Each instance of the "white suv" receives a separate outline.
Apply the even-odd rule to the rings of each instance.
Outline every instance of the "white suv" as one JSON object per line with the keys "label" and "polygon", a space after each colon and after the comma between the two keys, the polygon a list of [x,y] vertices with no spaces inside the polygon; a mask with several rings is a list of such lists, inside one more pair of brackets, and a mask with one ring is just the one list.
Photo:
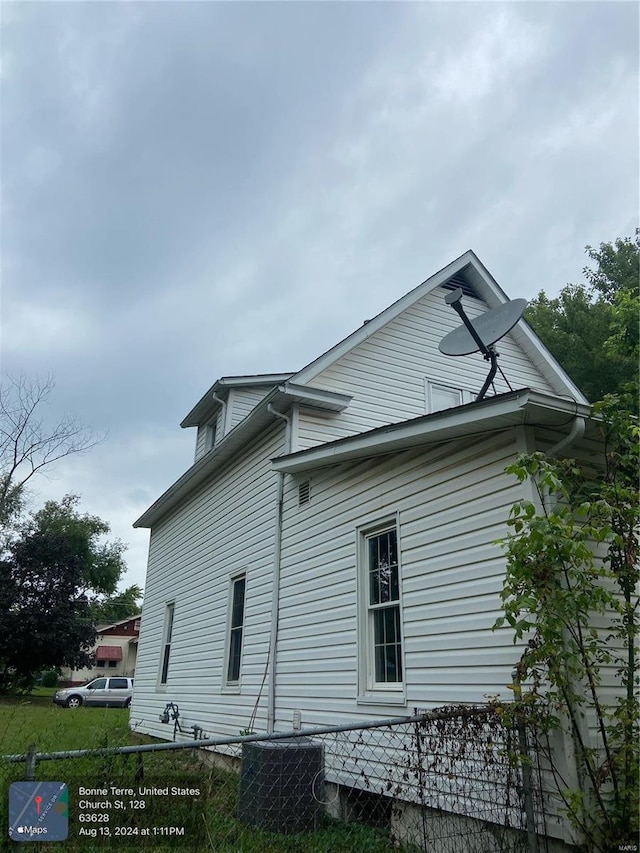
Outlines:
{"label": "white suv", "polygon": [[132,696],[134,679],[125,677],[101,677],[92,680],[84,685],[57,690],[53,698],[53,703],[70,708],[77,708],[84,704],[88,706],[129,707]]}

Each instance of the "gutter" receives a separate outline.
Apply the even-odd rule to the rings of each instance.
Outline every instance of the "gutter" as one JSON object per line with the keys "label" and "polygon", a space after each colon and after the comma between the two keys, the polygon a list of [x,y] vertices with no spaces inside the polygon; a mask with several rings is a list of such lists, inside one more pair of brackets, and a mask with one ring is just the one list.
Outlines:
{"label": "gutter", "polygon": [[377,428],[272,459],[274,470],[296,474],[324,467],[397,452],[440,442],[468,439],[481,434],[520,425],[560,426],[577,417],[586,420],[589,416],[590,407],[566,399],[525,388],[416,418]]}
{"label": "gutter", "polygon": [[[275,725],[275,704],[278,626],[279,618],[279,605],[281,570],[281,561],[284,491],[284,472],[277,472],[276,509],[276,518],[274,552],[271,623],[271,627],[269,651],[269,674],[267,716],[267,733],[272,735]],[[285,453],[290,453],[292,444],[292,418],[276,410],[270,402],[267,411],[272,415],[285,421]]]}

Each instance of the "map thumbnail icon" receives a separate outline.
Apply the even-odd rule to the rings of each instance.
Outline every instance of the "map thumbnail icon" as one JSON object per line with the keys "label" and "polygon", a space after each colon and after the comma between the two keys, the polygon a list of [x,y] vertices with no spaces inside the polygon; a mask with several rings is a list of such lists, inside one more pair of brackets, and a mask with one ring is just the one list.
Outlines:
{"label": "map thumbnail icon", "polygon": [[69,803],[67,784],[60,782],[42,782],[24,781],[11,784],[9,788],[9,837],[13,840],[22,842],[37,841],[59,841],[66,840],[68,836],[68,825]]}

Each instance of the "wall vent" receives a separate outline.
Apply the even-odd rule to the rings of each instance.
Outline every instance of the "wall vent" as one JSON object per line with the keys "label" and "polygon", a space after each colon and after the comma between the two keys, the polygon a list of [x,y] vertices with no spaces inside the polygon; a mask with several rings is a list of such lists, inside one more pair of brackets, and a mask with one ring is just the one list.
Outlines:
{"label": "wall vent", "polygon": [[471,297],[476,299],[480,299],[480,297],[472,284],[468,281],[464,275],[464,270],[455,275],[444,284],[441,286],[448,291],[452,291],[460,288],[465,296]]}
{"label": "wall vent", "polygon": [[300,483],[298,489],[299,489],[298,496],[299,506],[302,506],[310,502],[310,482],[311,481],[307,480]]}

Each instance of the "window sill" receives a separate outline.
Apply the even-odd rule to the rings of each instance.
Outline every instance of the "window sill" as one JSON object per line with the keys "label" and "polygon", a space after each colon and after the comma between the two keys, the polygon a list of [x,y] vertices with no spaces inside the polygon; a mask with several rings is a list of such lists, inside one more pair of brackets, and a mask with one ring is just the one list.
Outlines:
{"label": "window sill", "polygon": [[241,684],[234,684],[232,685],[223,685],[221,689],[222,694],[241,694]]}
{"label": "window sill", "polygon": [[377,693],[371,692],[357,697],[356,704],[361,705],[382,705],[407,706],[407,699],[404,693]]}

